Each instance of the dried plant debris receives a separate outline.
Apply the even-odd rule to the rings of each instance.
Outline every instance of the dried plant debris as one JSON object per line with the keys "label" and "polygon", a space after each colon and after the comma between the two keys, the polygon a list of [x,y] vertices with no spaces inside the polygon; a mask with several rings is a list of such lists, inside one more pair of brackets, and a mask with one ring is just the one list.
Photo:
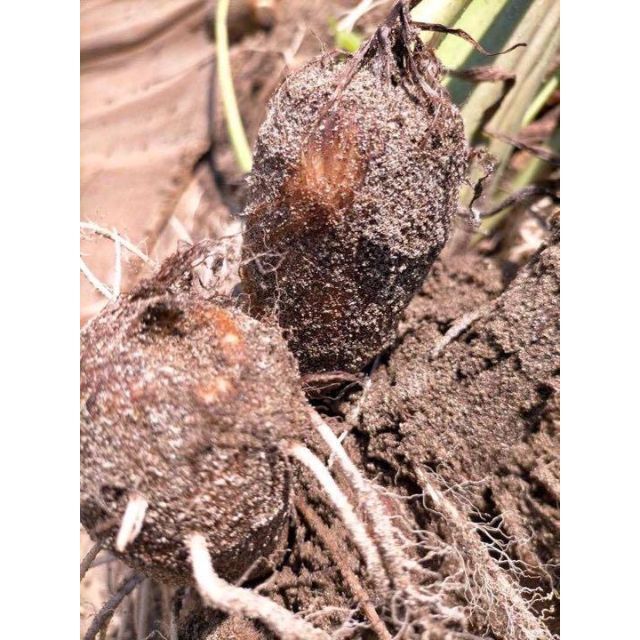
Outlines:
{"label": "dried plant debris", "polygon": [[243,253],[242,285],[249,296],[251,313],[261,318],[273,314],[288,333],[289,344],[303,372],[356,371],[389,344],[402,311],[421,284],[449,236],[459,189],[467,169],[468,153],[461,116],[440,83],[443,71],[432,50],[422,45],[417,30],[398,13],[399,2],[388,19],[350,60],[335,52],[321,56],[287,78],[273,98],[258,137],[252,174]]}
{"label": "dried plant debris", "polygon": [[105,538],[105,544],[127,563],[163,582],[189,583],[191,574],[184,541],[188,533],[204,534],[217,572],[226,579],[236,579],[260,558],[269,556],[276,548],[287,519],[290,485],[288,464],[280,448],[281,440],[301,433],[307,421],[295,363],[277,330],[246,316],[204,286],[207,262],[216,261],[210,243],[184,250],[163,264],[156,275],[110,305],[82,331],[81,339],[81,520],[94,538]]}

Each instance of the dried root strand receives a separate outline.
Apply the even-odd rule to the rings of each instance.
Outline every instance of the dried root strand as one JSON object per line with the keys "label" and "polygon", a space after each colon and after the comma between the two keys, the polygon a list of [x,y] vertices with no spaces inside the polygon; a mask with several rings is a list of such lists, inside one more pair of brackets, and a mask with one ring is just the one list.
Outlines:
{"label": "dried root strand", "polygon": [[560,166],[560,159],[559,155],[543,146],[537,144],[533,144],[519,136],[511,136],[485,128],[484,131],[487,135],[502,141],[518,149],[530,153],[554,166]]}
{"label": "dried root strand", "polygon": [[484,219],[490,217],[511,206],[522,203],[528,200],[536,198],[549,197],[554,203],[559,203],[559,196],[553,191],[546,187],[538,185],[530,185],[520,189],[489,209],[480,211],[474,210],[475,215],[480,219]]}
{"label": "dried root strand", "polygon": [[116,229],[110,230],[88,221],[80,221],[80,227],[81,231],[89,232],[106,238],[114,242],[114,275],[112,287],[110,288],[99,279],[88,266],[81,256],[80,259],[80,270],[90,284],[104,297],[111,301],[115,300],[120,296],[122,281],[122,249],[125,249],[137,257],[149,266],[155,266],[155,262],[145,254],[131,242],[120,234]]}
{"label": "dried root strand", "polygon": [[93,273],[84,260],[80,257],[80,270],[90,284],[104,297],[111,301],[115,300],[117,296],[114,290],[109,289],[105,284],[101,282],[99,278]]}
{"label": "dried root strand", "polygon": [[[489,625],[496,634],[514,640],[553,640],[553,636],[544,624],[532,612],[515,583],[490,555],[488,550],[468,520],[451,499],[447,497],[434,486],[425,472],[417,469],[418,477],[426,494],[432,502],[435,508],[445,519],[454,533],[456,546],[465,550],[465,563],[471,562],[475,565],[473,573],[476,584],[472,589],[484,591],[478,606],[485,609]],[[504,616],[491,616],[491,611],[494,607],[502,610]]]}
{"label": "dried root strand", "polygon": [[[384,21],[351,58],[341,78],[329,103],[329,109],[336,102],[356,74],[364,65],[368,59],[381,53],[384,57],[384,65],[385,73],[388,77],[393,59],[403,71],[408,71],[407,77],[418,84],[426,95],[437,99],[443,88],[437,87],[432,87],[429,83],[425,82],[418,71],[411,49],[411,45],[422,48],[422,44],[411,29],[412,23],[409,14],[410,9],[417,4],[417,0],[397,0]],[[395,53],[391,40],[391,35],[394,30],[399,35]],[[434,64],[434,69],[440,69],[440,65],[435,58],[435,54],[430,49]],[[328,109],[324,109],[320,114],[321,121]],[[434,78],[438,75],[436,71]]]}
{"label": "dried root strand", "polygon": [[357,493],[363,497],[363,504],[373,528],[386,568],[395,587],[408,588],[408,577],[407,569],[413,564],[403,552],[397,543],[395,533],[395,528],[378,495],[361,473],[345,451],[340,441],[323,419],[313,411],[311,415],[312,423],[337,459]]}
{"label": "dried root strand", "polygon": [[199,591],[203,599],[208,605],[225,613],[244,616],[260,621],[283,640],[330,640],[330,636],[269,599],[250,590],[234,586],[219,578],[213,568],[204,536],[195,533],[187,541],[195,580]]}
{"label": "dried root strand", "polygon": [[438,358],[449,344],[457,338],[470,326],[479,319],[484,317],[491,311],[491,305],[486,306],[464,314],[460,318],[456,320],[432,349],[429,355],[429,360],[432,361]]}
{"label": "dried root strand", "polygon": [[507,53],[517,48],[526,46],[526,43],[518,43],[505,50],[497,52],[490,52],[483,47],[471,36],[465,31],[461,29],[448,27],[444,25],[436,23],[429,23],[411,20],[411,25],[423,30],[447,34],[461,38],[473,46],[478,51],[484,55],[489,56],[495,56]]}
{"label": "dried root strand", "polygon": [[103,542],[100,540],[93,545],[83,558],[80,564],[80,581],[82,581],[87,572],[92,566],[93,562],[99,553],[102,549]]}
{"label": "dried root strand", "polygon": [[347,497],[337,484],[326,467],[318,457],[306,447],[299,444],[295,444],[289,448],[289,454],[307,467],[316,478],[324,490],[336,509],[345,526],[350,533],[356,546],[364,558],[368,570],[375,582],[381,586],[387,585],[387,580],[380,556],[375,544],[371,539],[364,524],[355,512]]}
{"label": "dried root strand", "polygon": [[346,583],[371,625],[372,630],[380,640],[391,640],[391,636],[385,624],[380,618],[370,597],[358,578],[344,562],[343,555],[337,543],[333,534],[320,518],[303,499],[297,498],[294,505],[316,534],[329,553]]}
{"label": "dried root strand", "polygon": [[89,221],[80,221],[80,229],[91,232],[104,237],[120,244],[122,248],[126,249],[145,263],[150,266],[155,266],[155,262],[135,245],[116,231],[107,229]]}
{"label": "dried root strand", "polygon": [[493,66],[475,66],[464,69],[447,69],[447,73],[451,76],[474,83],[487,82],[503,82],[510,83],[510,87],[515,84],[516,76],[513,72]]}
{"label": "dried root strand", "polygon": [[126,596],[130,594],[140,582],[144,581],[144,576],[136,574],[125,579],[116,591],[96,615],[93,620],[83,639],[84,640],[94,640],[96,637],[108,624],[116,610]]}

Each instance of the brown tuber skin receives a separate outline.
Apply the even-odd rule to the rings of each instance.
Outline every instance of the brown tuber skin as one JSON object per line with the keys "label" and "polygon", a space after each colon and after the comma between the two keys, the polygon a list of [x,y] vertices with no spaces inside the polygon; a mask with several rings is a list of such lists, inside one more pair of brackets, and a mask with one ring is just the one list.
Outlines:
{"label": "brown tuber skin", "polygon": [[304,373],[336,371],[356,372],[390,343],[402,311],[422,283],[449,236],[460,187],[466,172],[468,153],[461,116],[440,84],[442,69],[432,52],[421,45],[415,29],[400,21],[385,23],[353,59],[344,61],[339,54],[323,55],[287,78],[273,98],[258,137],[251,176],[243,254],[242,285],[249,298],[250,313],[258,318],[275,314]]}
{"label": "brown tuber skin", "polygon": [[94,538],[104,538],[111,548],[128,501],[139,495],[149,502],[141,531],[119,557],[159,581],[184,585],[192,580],[184,540],[191,532],[205,535],[216,571],[227,580],[237,580],[256,560],[271,555],[278,545],[288,516],[290,484],[288,464],[281,450],[282,439],[299,436],[308,421],[295,363],[278,331],[262,324],[226,304],[207,289],[206,264],[214,268],[215,244],[206,242],[176,254],[161,266],[159,273],[110,306],[83,330],[81,340],[81,520]]}

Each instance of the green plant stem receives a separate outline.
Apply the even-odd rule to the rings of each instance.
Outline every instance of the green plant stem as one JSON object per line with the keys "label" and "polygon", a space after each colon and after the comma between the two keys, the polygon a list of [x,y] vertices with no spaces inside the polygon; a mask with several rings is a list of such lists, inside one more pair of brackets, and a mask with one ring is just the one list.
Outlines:
{"label": "green plant stem", "polygon": [[[413,9],[411,13],[412,18],[417,21],[423,22],[443,24],[449,26],[454,25],[473,0],[424,0]],[[432,46],[437,47],[445,37],[445,34],[434,34],[426,32],[422,34],[423,41],[429,41]]]}
{"label": "green plant stem", "polygon": [[539,92],[524,115],[522,123],[525,127],[532,123],[553,93],[558,87],[560,83],[559,72],[556,72],[547,82]]}
{"label": "green plant stem", "polygon": [[218,0],[216,9],[215,24],[216,49],[218,82],[223,106],[223,110],[231,145],[239,168],[246,173],[250,171],[252,166],[252,156],[239,111],[234,88],[230,61],[227,23],[229,0]]}
{"label": "green plant stem", "polygon": [[[497,112],[488,124],[488,129],[509,136],[517,135],[522,125],[523,119],[529,107],[538,93],[551,64],[559,49],[559,6],[557,2],[544,19],[515,69],[517,79],[516,86],[506,98]],[[493,139],[489,146],[489,152],[498,160],[499,164],[492,181],[492,191],[496,188],[514,149],[510,144],[498,139]]]}

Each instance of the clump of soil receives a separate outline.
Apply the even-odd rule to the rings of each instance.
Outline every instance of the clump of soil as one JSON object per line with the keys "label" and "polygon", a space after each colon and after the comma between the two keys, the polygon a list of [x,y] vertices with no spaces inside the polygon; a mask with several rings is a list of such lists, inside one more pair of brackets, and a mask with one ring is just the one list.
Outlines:
{"label": "clump of soil", "polygon": [[[366,447],[366,459],[414,486],[421,486],[424,473],[436,474],[442,487],[457,487],[464,498],[466,517],[478,524],[479,532],[503,568],[513,573],[523,586],[538,588],[539,609],[548,607],[559,584],[559,314],[559,232],[521,271],[500,297],[494,297],[501,275],[495,268],[487,270],[487,260],[477,260],[471,273],[456,260],[438,266],[407,314],[406,329],[385,365],[378,370],[364,403],[357,435]],[[551,629],[556,629],[557,617],[549,613]],[[457,294],[466,289],[469,293],[460,298]]]}
{"label": "clump of soil", "polygon": [[[414,573],[414,585],[432,594],[440,610],[422,610],[406,629],[407,637],[460,638],[488,633],[499,639],[549,638],[557,629],[557,612],[552,611],[557,580],[559,506],[558,502],[558,235],[512,281],[492,260],[471,254],[449,256],[435,263],[431,276],[406,311],[395,342],[373,375],[371,388],[341,406],[347,418],[357,408],[357,423],[335,421],[336,434],[348,430],[344,443],[351,457],[370,473],[411,557],[428,569],[426,578]],[[291,552],[261,591],[292,610],[326,613],[313,619],[321,627],[334,631],[341,625],[362,623],[361,612],[352,612],[354,597],[340,569],[315,528],[300,514],[290,534]],[[316,510],[342,550],[341,561],[359,578],[392,635],[401,623],[391,595],[374,589],[365,568],[359,562],[346,533],[314,487],[313,479],[300,477],[297,492]]]}
{"label": "clump of soil", "polygon": [[140,498],[148,503],[141,531],[119,556],[129,564],[165,583],[187,583],[191,575],[183,540],[193,532],[205,534],[217,573],[229,579],[236,579],[260,558],[273,554],[286,528],[290,488],[289,466],[279,447],[282,439],[302,434],[308,421],[295,363],[278,331],[241,313],[207,287],[216,259],[215,244],[203,243],[169,258],[156,275],[107,308],[83,330],[81,338],[81,520],[90,533],[112,547],[128,501]]}
{"label": "clump of soil", "polygon": [[244,242],[242,284],[249,296],[251,313],[261,318],[273,313],[288,335],[289,345],[299,361],[302,372],[357,371],[391,342],[399,317],[448,239],[460,186],[465,174],[468,155],[461,116],[440,84],[442,70],[431,50],[422,50],[416,29],[405,33],[399,20],[378,31],[356,56],[346,61],[337,53],[323,55],[286,78],[272,100],[258,136],[250,186]]}

